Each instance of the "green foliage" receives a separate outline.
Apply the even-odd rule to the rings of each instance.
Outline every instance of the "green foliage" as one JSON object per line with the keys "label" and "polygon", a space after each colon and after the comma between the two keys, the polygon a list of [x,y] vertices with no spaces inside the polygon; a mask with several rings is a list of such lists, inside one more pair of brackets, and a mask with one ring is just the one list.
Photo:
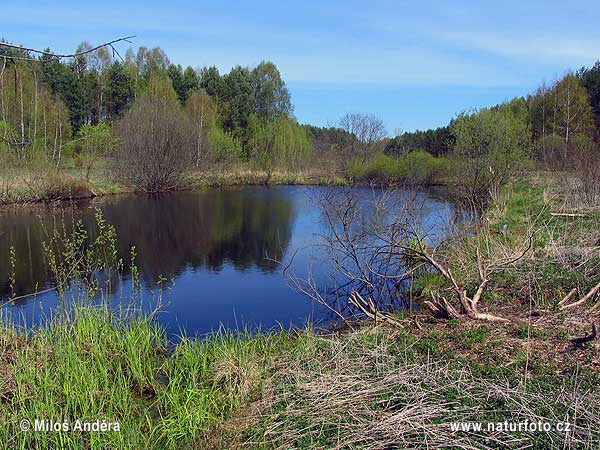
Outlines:
{"label": "green foliage", "polygon": [[191,121],[193,138],[192,160],[198,168],[203,160],[205,162],[214,156],[209,140],[211,131],[219,125],[217,124],[218,114],[217,107],[214,101],[203,89],[192,91],[185,105],[185,111]]}
{"label": "green foliage", "polygon": [[292,110],[290,96],[288,91],[275,64],[263,61],[257,66],[252,71],[254,113],[263,121],[271,121],[276,120],[280,115],[289,116]]}
{"label": "green foliage", "polygon": [[187,67],[184,72],[181,65],[174,66],[172,63],[167,70],[168,75],[171,80],[174,89],[182,105],[185,104],[193,91],[199,89],[199,80],[195,70],[190,67]]}
{"label": "green foliage", "polygon": [[141,96],[147,95],[155,98],[159,98],[171,103],[179,100],[177,93],[174,88],[171,80],[167,75],[157,71],[148,74],[145,84],[141,92]]}
{"label": "green foliage", "polygon": [[500,189],[514,172],[523,168],[530,155],[530,132],[520,105],[510,102],[491,109],[483,109],[471,114],[463,113],[453,122],[452,131],[455,141],[452,157],[453,184],[456,188],[459,198],[475,211],[483,211],[492,199],[496,198]]}
{"label": "green foliage", "polygon": [[215,127],[210,130],[208,136],[209,144],[214,154],[217,161],[230,162],[238,160],[243,157],[243,152],[241,143],[230,133],[222,130],[220,127]]}
{"label": "green foliage", "polygon": [[108,115],[111,119],[115,119],[121,117],[128,107],[135,96],[135,86],[131,75],[127,70],[126,66],[120,62],[116,62],[107,68],[106,75],[105,96],[106,110]]}
{"label": "green foliage", "polygon": [[593,109],[595,118],[596,128],[600,127],[600,61],[597,61],[592,68],[583,68],[578,72],[578,76],[581,81],[581,83],[586,90],[590,100],[590,104]]}
{"label": "green foliage", "polygon": [[363,164],[360,160],[353,160],[349,169],[349,173],[352,179],[359,181],[373,181],[396,182],[405,181],[425,185],[432,184],[441,179],[445,175],[447,168],[447,161],[443,158],[436,157],[425,151],[414,151],[401,158],[396,158],[383,154],[376,155]]}
{"label": "green foliage", "polygon": [[310,156],[312,149],[309,137],[304,128],[299,125],[295,121],[284,116],[280,116],[276,120],[263,122],[254,114],[248,118],[248,146],[251,158],[259,167],[270,175],[275,167],[297,167]]}
{"label": "green foliage", "polygon": [[[594,123],[594,113],[590,102],[590,98],[580,79],[571,73],[567,73],[564,77],[549,87],[542,85],[538,90],[536,94],[528,98],[529,110],[529,116],[534,139],[542,139],[551,134],[555,134],[561,137],[567,145],[572,135],[580,134],[592,134]],[[593,93],[593,82],[591,78],[587,80]]]}
{"label": "green foliage", "polygon": [[406,166],[402,164],[401,160],[382,154],[378,154],[373,157],[364,163],[357,159],[353,160],[349,167],[349,173],[352,179],[359,181],[376,180],[384,181],[385,180],[399,180],[405,178],[407,174]]}
{"label": "green foliage", "polygon": [[78,140],[73,143],[81,143],[80,151],[77,156],[77,160],[84,170],[85,181],[89,181],[91,170],[96,161],[101,157],[107,155],[116,147],[117,141],[113,136],[110,126],[103,122],[96,125],[92,125],[86,124],[81,127],[78,132]]}
{"label": "green foliage", "polygon": [[[4,88],[0,88],[4,107],[1,129],[3,144],[6,144],[15,155],[22,159],[26,159],[39,152],[52,152],[55,159],[59,158],[58,152],[60,148],[71,136],[71,128],[69,118],[69,111],[63,102],[51,93],[49,88],[41,81],[42,75],[38,65],[32,66],[23,62],[17,62],[4,72],[3,77]],[[11,86],[10,90],[5,86]]]}
{"label": "green foliage", "polygon": [[420,150],[419,150],[408,153],[402,160],[406,168],[406,178],[411,181],[420,184],[432,184],[446,173],[448,165],[446,159],[433,156],[430,153]]}
{"label": "green foliage", "polygon": [[452,150],[453,144],[453,137],[451,133],[451,123],[449,126],[423,131],[418,130],[413,132],[407,132],[393,138],[385,147],[384,153],[388,155],[399,156],[403,156],[415,150],[422,149],[435,156],[442,156],[447,154]]}

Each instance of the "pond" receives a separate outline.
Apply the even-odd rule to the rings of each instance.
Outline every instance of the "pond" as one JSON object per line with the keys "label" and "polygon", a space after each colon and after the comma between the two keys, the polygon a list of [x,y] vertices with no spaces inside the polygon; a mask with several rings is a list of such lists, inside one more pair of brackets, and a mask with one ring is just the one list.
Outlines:
{"label": "pond", "polygon": [[[270,187],[220,188],[196,192],[178,192],[152,196],[135,195],[106,197],[66,207],[11,208],[0,211],[0,290],[4,314],[29,326],[39,324],[52,315],[61,302],[52,288],[52,279],[43,247],[53,229],[72,226],[79,219],[93,237],[96,225],[95,215],[97,208],[116,230],[118,254],[124,261],[124,270],[118,287],[109,294],[114,302],[131,291],[130,250],[134,245],[137,253],[136,262],[143,285],[142,308],[149,311],[157,307],[160,290],[160,308],[156,318],[172,337],[183,333],[196,336],[216,330],[221,326],[232,330],[300,326],[309,322],[323,324],[331,320],[329,312],[294,289],[289,279],[290,272],[301,278],[310,270],[319,279],[332,267],[321,244],[321,237],[327,230],[318,202],[319,198],[337,190],[349,189],[356,195],[371,198],[384,192],[365,187],[276,186]],[[410,197],[419,199],[418,220],[427,225],[447,224],[454,212],[451,203],[429,193],[398,190],[391,194],[402,201]],[[11,246],[17,259],[11,264]],[[34,292],[42,292],[35,296],[24,296]]]}

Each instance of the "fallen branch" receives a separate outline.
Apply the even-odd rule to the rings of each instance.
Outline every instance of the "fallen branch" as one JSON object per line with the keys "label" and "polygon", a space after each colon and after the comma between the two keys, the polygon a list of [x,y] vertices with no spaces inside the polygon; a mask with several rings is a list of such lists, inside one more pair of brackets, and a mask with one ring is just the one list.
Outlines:
{"label": "fallen branch", "polygon": [[591,334],[588,335],[583,337],[571,339],[571,342],[575,348],[583,345],[584,344],[592,341],[596,338],[597,334],[596,326],[595,323],[592,323],[592,329]]}
{"label": "fallen branch", "polygon": [[382,312],[376,307],[372,299],[368,299],[366,302],[363,297],[357,292],[353,291],[350,295],[349,299],[349,303],[354,306],[358,309],[367,317],[375,321],[382,321],[399,328],[405,328],[400,322],[393,318],[389,315]]}
{"label": "fallen branch", "polygon": [[578,291],[577,288],[573,288],[558,304],[559,307],[563,305],[569,301],[577,292]]}
{"label": "fallen branch", "polygon": [[586,217],[586,214],[578,213],[551,213],[551,216],[556,217],[569,217],[573,218],[578,217]]}
{"label": "fallen branch", "polygon": [[[600,283],[598,283],[595,287],[590,290],[584,297],[577,301],[569,304],[563,304],[560,308],[560,310],[564,310],[572,308],[580,305],[586,302],[595,296],[600,290]],[[591,310],[595,310],[598,306],[596,306]]]}

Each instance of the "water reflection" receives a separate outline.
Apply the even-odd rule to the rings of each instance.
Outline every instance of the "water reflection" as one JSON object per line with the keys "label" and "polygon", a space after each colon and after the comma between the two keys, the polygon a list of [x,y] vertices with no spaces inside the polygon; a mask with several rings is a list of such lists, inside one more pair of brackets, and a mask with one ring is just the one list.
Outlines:
{"label": "water reflection", "polygon": [[[136,263],[146,283],[154,283],[159,277],[176,278],[185,270],[205,268],[217,272],[222,270],[224,262],[230,262],[239,272],[254,267],[267,272],[273,271],[285,252],[289,243],[294,212],[292,202],[280,191],[271,192],[224,190],[211,190],[206,192],[165,194],[160,196],[132,196],[117,198],[98,204],[106,220],[115,227],[118,238],[118,250],[126,269],[130,266],[130,248],[135,245],[138,257]],[[28,211],[20,210],[5,211],[0,221],[0,292],[3,297],[11,294],[10,279],[14,277],[14,294],[22,295],[42,289],[51,282],[42,244],[56,228],[70,230],[74,222],[81,220],[91,238],[97,234],[94,205],[88,203],[66,208],[36,208]],[[12,245],[16,257],[13,271],[9,249]]]}

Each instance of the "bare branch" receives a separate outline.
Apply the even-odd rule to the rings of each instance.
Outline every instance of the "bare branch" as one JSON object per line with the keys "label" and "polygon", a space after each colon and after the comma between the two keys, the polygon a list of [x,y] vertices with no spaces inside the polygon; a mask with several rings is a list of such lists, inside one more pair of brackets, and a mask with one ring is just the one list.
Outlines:
{"label": "bare branch", "polygon": [[[25,52],[38,54],[43,56],[47,56],[56,59],[69,58],[73,58],[93,52],[104,47],[110,47],[115,55],[116,54],[122,59],[119,53],[113,45],[119,42],[124,42],[131,43],[130,39],[135,38],[135,35],[131,35],[113,40],[83,51],[70,54],[59,54],[17,45],[11,44],[4,42],[0,42],[0,47],[4,47],[19,50]],[[8,55],[2,55],[4,58],[20,60],[35,61],[45,61],[39,59],[15,55],[16,56]]]}

